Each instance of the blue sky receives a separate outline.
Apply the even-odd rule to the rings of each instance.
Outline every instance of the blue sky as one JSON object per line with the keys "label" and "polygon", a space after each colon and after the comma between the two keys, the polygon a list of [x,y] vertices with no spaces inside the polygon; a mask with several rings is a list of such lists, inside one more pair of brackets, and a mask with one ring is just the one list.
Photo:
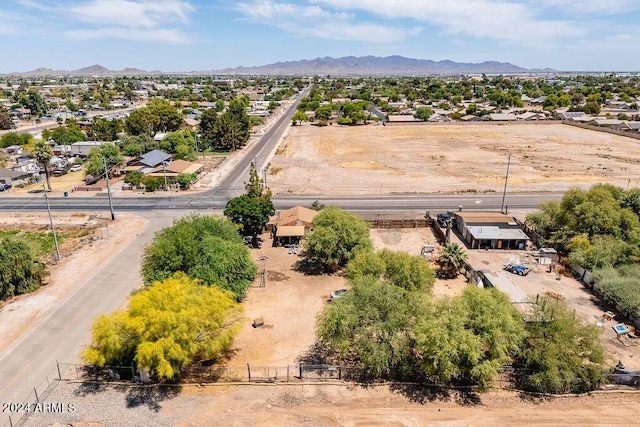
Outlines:
{"label": "blue sky", "polygon": [[3,0],[0,4],[0,39],[2,50],[0,73],[31,70],[40,67],[71,70],[97,63],[111,69],[134,67],[149,70],[176,71],[209,70],[329,56],[401,55],[414,58],[465,62],[502,61],[529,68],[549,67],[569,71],[640,71],[640,0],[239,0]]}

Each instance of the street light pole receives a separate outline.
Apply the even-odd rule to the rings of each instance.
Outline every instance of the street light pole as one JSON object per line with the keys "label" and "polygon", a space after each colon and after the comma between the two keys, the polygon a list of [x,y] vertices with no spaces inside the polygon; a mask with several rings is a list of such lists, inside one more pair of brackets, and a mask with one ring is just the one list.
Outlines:
{"label": "street light pole", "polygon": [[115,220],[113,205],[111,197],[110,186],[109,182],[108,171],[105,157],[103,157],[103,163],[104,169],[107,188],[108,194],[109,207],[110,207],[111,220]]}
{"label": "street light pole", "polygon": [[166,162],[162,162],[163,169],[164,181],[164,187],[165,191],[168,191],[168,185],[166,171]]}
{"label": "street light pole", "polygon": [[504,213],[504,207],[506,194],[508,178],[509,173],[510,161],[510,154],[509,152],[508,159],[507,168],[505,178],[503,194],[501,208],[501,212]]}
{"label": "street light pole", "polygon": [[48,200],[47,191],[44,185],[44,183],[42,186],[44,191],[44,195],[48,212],[50,223],[51,228],[53,236],[55,248],[56,250],[56,261],[60,261],[61,256],[60,255],[59,247],[57,239],[57,237],[52,217],[50,206]]}

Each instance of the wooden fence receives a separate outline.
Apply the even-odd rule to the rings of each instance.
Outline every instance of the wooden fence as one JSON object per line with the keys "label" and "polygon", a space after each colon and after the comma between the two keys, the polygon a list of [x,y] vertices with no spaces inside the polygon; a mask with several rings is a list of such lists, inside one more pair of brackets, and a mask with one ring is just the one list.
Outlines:
{"label": "wooden fence", "polygon": [[370,228],[388,229],[401,228],[429,228],[433,221],[429,219],[369,219],[365,220],[368,224]]}

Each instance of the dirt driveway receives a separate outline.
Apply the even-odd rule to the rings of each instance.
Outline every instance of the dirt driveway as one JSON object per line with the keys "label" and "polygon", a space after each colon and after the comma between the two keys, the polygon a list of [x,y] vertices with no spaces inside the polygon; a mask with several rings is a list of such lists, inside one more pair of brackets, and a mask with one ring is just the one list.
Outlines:
{"label": "dirt driveway", "polygon": [[419,126],[319,126],[306,125],[292,127],[271,163],[270,185],[275,194],[308,194],[339,195],[402,193],[501,192],[507,165],[507,154],[511,153],[509,184],[510,191],[519,192],[544,191],[563,191],[574,186],[590,186],[601,181],[624,187],[636,187],[640,179],[640,145],[637,140],[560,124],[438,124]]}

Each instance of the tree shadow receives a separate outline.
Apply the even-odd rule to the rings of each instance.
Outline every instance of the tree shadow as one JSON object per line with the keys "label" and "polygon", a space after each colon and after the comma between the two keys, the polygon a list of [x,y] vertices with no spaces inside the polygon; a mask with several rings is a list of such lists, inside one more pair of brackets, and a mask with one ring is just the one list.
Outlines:
{"label": "tree shadow", "polygon": [[295,262],[292,270],[308,275],[318,276],[327,273],[326,268],[323,263],[319,262],[318,260],[310,259],[304,257]]}
{"label": "tree shadow", "polygon": [[80,383],[74,393],[76,396],[83,397],[95,394],[100,393],[105,390],[109,387],[108,383],[101,381],[87,381]]}
{"label": "tree shadow", "polygon": [[149,409],[158,412],[161,408],[160,402],[174,398],[181,392],[182,387],[178,386],[154,385],[148,386],[133,386],[127,387],[126,398],[126,404],[127,408],[133,408],[141,406],[145,406]]}
{"label": "tree shadow", "polygon": [[476,406],[482,404],[480,394],[473,390],[467,389],[454,389],[431,384],[398,382],[390,384],[390,389],[394,392],[402,395],[414,403],[424,404],[429,402],[446,401],[455,401],[458,405],[465,406]]}
{"label": "tree shadow", "polygon": [[309,346],[306,352],[297,358],[296,362],[301,364],[312,365],[322,365],[330,363],[329,351],[322,343],[316,342]]}

